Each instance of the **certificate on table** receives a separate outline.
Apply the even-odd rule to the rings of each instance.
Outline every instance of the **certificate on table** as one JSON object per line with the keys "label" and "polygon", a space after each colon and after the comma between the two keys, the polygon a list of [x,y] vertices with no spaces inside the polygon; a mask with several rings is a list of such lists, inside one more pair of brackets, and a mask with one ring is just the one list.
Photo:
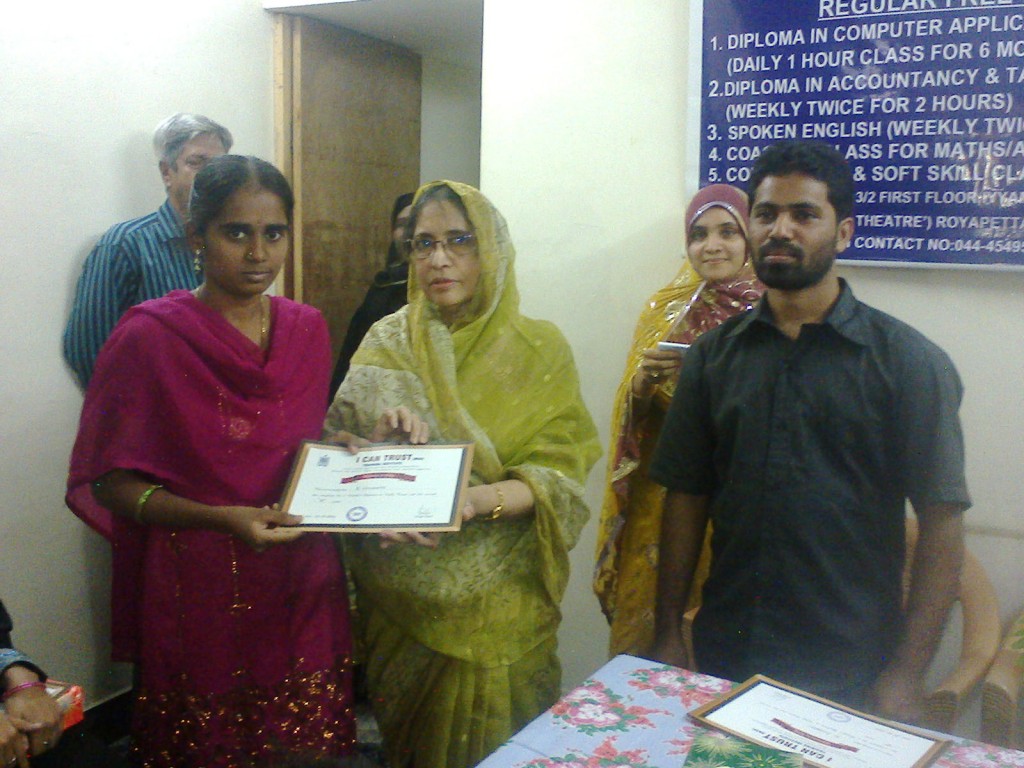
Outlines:
{"label": "certificate on table", "polygon": [[690,716],[703,723],[756,743],[797,753],[810,765],[833,768],[922,768],[934,760],[947,742],[899,724],[858,712],[759,675],[753,677],[729,693],[692,711]]}
{"label": "certificate on table", "polygon": [[344,446],[306,441],[298,451],[281,505],[285,512],[303,516],[302,529],[344,532],[370,532],[385,529],[399,531],[454,531],[460,528],[463,497],[467,489],[473,453],[473,444],[414,445],[378,445],[363,447],[354,456]]}

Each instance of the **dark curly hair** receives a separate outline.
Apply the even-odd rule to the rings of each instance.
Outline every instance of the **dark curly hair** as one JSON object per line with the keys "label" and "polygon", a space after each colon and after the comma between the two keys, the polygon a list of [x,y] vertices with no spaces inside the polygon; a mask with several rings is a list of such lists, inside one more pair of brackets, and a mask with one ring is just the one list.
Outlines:
{"label": "dark curly hair", "polygon": [[757,189],[766,176],[786,176],[794,174],[803,174],[824,183],[828,190],[828,200],[835,211],[838,222],[853,215],[854,187],[851,170],[843,155],[836,148],[822,142],[784,141],[769,146],[756,159],[752,168],[747,190],[749,198],[753,206]]}

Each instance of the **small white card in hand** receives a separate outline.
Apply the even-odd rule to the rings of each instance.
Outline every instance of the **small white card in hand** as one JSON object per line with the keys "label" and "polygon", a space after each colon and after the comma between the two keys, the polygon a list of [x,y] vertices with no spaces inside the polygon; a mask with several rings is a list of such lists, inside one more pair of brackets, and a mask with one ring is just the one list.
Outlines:
{"label": "small white card in hand", "polygon": [[299,528],[340,532],[407,531],[453,531],[460,529],[463,500],[468,484],[473,452],[473,444],[415,445],[374,445],[361,448],[355,456],[344,446],[306,441],[298,451],[281,505],[285,512],[303,516]]}
{"label": "small white card in hand", "polygon": [[665,341],[660,341],[657,346],[660,351],[677,351],[682,353],[690,348],[690,344]]}

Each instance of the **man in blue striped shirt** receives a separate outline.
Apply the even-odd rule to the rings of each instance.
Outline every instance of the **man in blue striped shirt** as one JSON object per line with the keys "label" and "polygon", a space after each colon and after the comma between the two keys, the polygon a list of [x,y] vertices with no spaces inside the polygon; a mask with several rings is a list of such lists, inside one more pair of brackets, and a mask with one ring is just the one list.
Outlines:
{"label": "man in blue striped shirt", "polygon": [[113,226],[103,235],[87,258],[78,282],[75,299],[63,339],[64,355],[83,389],[88,385],[97,355],[122,314],[130,307],[148,299],[158,298],[175,289],[193,289],[201,283],[202,275],[187,248],[184,226],[193,177],[210,160],[229,151],[233,142],[230,131],[202,115],[178,113],[161,122],[155,130],[153,143],[167,194],[167,201],[154,213]]}

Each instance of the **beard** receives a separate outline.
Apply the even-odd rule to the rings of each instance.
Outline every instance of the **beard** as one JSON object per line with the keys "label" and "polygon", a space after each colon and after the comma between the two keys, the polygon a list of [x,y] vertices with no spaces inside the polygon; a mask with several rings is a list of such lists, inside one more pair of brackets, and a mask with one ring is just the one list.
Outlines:
{"label": "beard", "polygon": [[[769,239],[755,251],[753,262],[756,275],[766,287],[782,290],[799,290],[813,286],[821,282],[831,269],[835,261],[836,251],[834,247],[824,246],[808,255],[803,249],[791,242]],[[765,262],[766,257],[773,253],[782,253],[792,257],[794,261],[778,262]]]}

